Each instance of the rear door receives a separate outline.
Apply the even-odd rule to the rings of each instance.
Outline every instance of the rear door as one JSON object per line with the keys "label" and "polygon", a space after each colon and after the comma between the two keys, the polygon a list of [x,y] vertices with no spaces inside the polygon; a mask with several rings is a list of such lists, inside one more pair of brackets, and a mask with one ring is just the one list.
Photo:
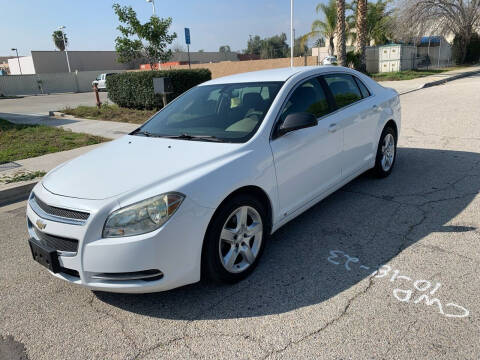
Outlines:
{"label": "rear door", "polygon": [[335,117],[329,115],[333,110],[324,86],[317,77],[302,81],[291,94],[283,107],[277,125],[281,124],[288,114],[309,112],[315,115],[319,121],[317,126],[291,132],[277,138],[272,139],[271,145],[276,171],[281,215],[286,217],[322,193],[332,185],[339,181],[341,174],[342,131],[337,127]]}
{"label": "rear door", "polygon": [[337,110],[335,114],[343,131],[342,175],[342,179],[353,175],[372,161],[374,156],[372,141],[373,141],[376,127],[380,117],[379,112],[375,106],[375,100],[368,89],[356,76],[345,73],[324,75],[323,77],[333,97]]}

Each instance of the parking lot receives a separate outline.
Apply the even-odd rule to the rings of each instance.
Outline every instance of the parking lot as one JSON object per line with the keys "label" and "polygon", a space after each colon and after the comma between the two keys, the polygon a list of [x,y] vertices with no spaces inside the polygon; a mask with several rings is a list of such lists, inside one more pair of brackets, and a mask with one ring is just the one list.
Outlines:
{"label": "parking lot", "polygon": [[272,236],[259,267],[248,279],[231,287],[201,283],[162,293],[141,295],[97,293],[59,281],[31,259],[25,223],[25,202],[0,208],[0,346],[14,358],[21,358],[24,349],[29,359],[160,359],[164,358],[335,359],[411,359],[478,359],[480,355],[480,304],[478,300],[480,283],[480,76],[474,76],[401,96],[403,121],[396,167],[391,177],[381,181],[365,174],[285,226]]}

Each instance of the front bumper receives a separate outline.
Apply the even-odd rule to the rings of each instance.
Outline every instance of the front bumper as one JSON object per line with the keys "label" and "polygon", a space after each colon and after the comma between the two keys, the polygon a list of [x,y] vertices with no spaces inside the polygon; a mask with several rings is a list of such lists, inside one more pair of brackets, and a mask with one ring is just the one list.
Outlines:
{"label": "front bumper", "polygon": [[[102,238],[101,234],[106,217],[105,204],[93,201],[74,199],[52,194],[39,183],[34,189],[34,193],[45,203],[54,206],[64,206],[71,209],[88,210],[91,214],[85,225],[73,225],[42,218],[27,204],[28,231],[31,237],[38,240],[38,231],[54,236],[78,240],[78,250],[74,253],[59,252],[58,258],[60,267],[67,270],[52,275],[72,283],[85,286],[93,290],[128,293],[142,293],[162,291],[200,281],[201,254],[204,235],[214,209],[202,207],[186,197],[178,211],[161,228],[153,232],[141,235],[121,238]],[[161,276],[145,276],[143,280],[138,280],[144,272],[152,274],[154,270],[159,271]],[[36,225],[39,218],[45,226],[41,231]]]}

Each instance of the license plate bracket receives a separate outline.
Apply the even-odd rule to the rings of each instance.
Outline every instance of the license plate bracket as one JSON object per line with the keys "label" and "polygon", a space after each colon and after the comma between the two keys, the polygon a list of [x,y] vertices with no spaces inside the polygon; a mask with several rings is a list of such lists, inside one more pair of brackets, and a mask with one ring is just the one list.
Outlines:
{"label": "license plate bracket", "polygon": [[33,258],[39,263],[50,270],[51,272],[56,273],[60,272],[60,266],[57,251],[36,241],[35,239],[29,238],[29,244]]}

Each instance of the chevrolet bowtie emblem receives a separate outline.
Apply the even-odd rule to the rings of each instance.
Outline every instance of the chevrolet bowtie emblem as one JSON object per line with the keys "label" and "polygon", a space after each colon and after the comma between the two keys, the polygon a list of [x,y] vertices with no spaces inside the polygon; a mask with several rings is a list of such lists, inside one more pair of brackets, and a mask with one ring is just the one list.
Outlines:
{"label": "chevrolet bowtie emblem", "polygon": [[40,219],[39,218],[36,222],[37,227],[41,230],[46,229],[44,228],[48,225]]}

